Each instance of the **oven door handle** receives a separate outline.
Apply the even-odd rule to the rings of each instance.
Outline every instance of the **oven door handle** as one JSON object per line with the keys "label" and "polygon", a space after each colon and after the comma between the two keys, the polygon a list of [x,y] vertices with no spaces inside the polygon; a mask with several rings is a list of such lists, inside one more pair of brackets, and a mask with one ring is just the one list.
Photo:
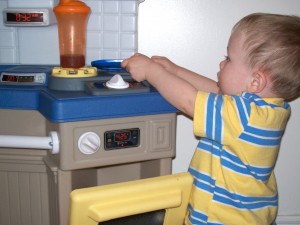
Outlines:
{"label": "oven door handle", "polygon": [[59,140],[58,133],[54,131],[51,131],[47,137],[33,136],[28,136],[8,135],[0,135],[0,147],[13,148],[17,148],[36,149],[48,149],[53,154],[58,154],[59,152]]}

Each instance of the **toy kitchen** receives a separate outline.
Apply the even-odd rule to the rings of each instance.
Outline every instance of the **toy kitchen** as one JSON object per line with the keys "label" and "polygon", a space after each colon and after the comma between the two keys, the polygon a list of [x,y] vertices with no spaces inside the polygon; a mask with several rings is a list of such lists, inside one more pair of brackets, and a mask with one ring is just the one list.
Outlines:
{"label": "toy kitchen", "polygon": [[170,174],[172,161],[175,154],[176,109],[163,99],[153,87],[145,82],[135,82],[126,71],[121,68],[121,61],[137,51],[137,16],[138,6],[143,1],[133,0],[91,0],[87,1],[65,0],[58,1],[48,0],[10,0],[1,2],[3,21],[1,28],[2,37],[10,37],[1,39],[0,93],[0,225],[68,225],[69,193],[75,189]]}

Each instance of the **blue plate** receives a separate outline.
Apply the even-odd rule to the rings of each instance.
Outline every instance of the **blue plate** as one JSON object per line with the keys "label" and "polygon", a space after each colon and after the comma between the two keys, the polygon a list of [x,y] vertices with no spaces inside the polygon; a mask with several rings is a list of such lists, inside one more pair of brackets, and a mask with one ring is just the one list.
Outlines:
{"label": "blue plate", "polygon": [[102,70],[115,71],[125,71],[121,66],[121,62],[124,60],[118,59],[112,59],[108,60],[96,60],[91,62],[91,64],[92,66]]}

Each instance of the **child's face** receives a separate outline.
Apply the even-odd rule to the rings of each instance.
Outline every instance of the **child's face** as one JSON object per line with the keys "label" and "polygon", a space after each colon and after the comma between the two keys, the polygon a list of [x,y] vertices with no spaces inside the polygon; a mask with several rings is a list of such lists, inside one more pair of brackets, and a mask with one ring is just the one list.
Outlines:
{"label": "child's face", "polygon": [[227,49],[227,55],[224,60],[220,62],[220,70],[218,73],[218,83],[219,89],[221,94],[235,95],[243,91],[248,91],[248,85],[251,79],[251,76],[253,72],[251,68],[248,65],[245,59],[246,58],[245,53],[245,49],[244,51],[242,44],[243,44],[242,35],[234,34],[230,37]]}

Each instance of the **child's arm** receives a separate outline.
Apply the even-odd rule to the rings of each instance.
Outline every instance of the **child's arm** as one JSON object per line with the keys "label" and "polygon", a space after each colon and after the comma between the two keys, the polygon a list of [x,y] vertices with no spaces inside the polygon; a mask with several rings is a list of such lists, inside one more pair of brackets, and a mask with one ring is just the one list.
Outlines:
{"label": "child's arm", "polygon": [[164,98],[181,111],[191,117],[193,117],[194,111],[194,106],[197,93],[197,89],[192,85],[188,82],[178,76],[176,76],[164,68],[159,64],[155,62],[149,58],[140,54],[136,54],[130,58],[123,61],[122,64],[131,75],[134,79],[140,82],[146,80],[157,89]]}
{"label": "child's arm", "polygon": [[165,69],[190,83],[192,85],[198,90],[204,91],[205,92],[209,92],[218,93],[219,89],[216,82],[213,80],[201,75],[186,69],[177,65],[169,60],[168,58],[159,56],[153,56],[151,59],[157,63],[163,66]]}

